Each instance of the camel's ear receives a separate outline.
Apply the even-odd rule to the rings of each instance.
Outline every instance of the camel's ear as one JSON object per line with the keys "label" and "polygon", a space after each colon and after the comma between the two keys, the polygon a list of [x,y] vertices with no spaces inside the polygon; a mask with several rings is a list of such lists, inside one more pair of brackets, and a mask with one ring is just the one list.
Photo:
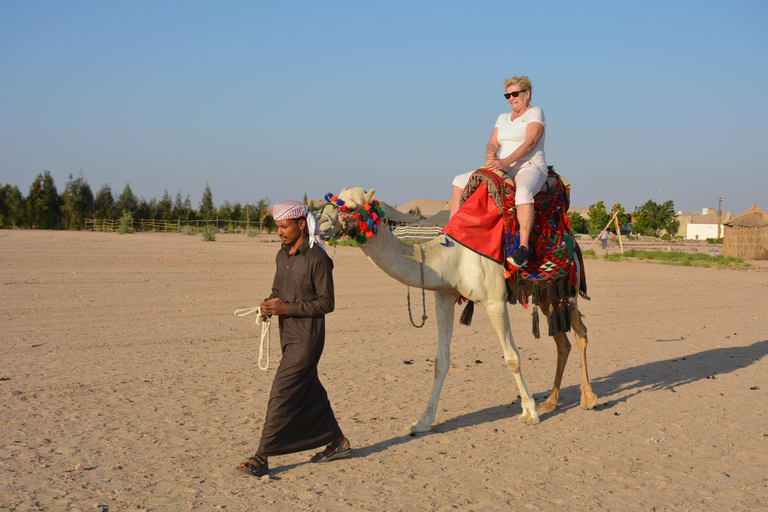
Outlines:
{"label": "camel's ear", "polygon": [[373,201],[375,198],[375,193],[376,193],[375,189],[371,189],[366,193],[365,198],[365,203],[369,203]]}

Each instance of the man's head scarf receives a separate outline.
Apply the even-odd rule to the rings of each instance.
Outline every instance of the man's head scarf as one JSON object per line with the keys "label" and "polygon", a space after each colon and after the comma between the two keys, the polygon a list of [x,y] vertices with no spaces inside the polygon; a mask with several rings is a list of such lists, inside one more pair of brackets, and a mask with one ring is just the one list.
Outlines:
{"label": "man's head scarf", "polygon": [[296,201],[289,200],[273,206],[273,216],[276,221],[289,220],[293,219],[306,218],[309,238],[309,246],[311,247],[316,243],[325,250],[325,248],[319,236],[319,231],[317,218],[307,205]]}

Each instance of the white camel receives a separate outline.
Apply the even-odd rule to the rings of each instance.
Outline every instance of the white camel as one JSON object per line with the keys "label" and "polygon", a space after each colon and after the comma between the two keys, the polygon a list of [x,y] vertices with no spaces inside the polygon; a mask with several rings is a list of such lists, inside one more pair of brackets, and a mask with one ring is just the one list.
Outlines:
{"label": "white camel", "polygon": [[[441,245],[440,238],[421,245],[407,244],[399,241],[382,222],[376,234],[359,246],[369,259],[382,270],[405,285],[434,291],[438,337],[438,344],[433,385],[425,413],[410,426],[412,432],[429,432],[435,417],[441,389],[450,366],[450,350],[456,302],[462,296],[482,306],[487,312],[500,340],[506,364],[515,378],[521,399],[522,412],[517,421],[531,425],[540,423],[539,413],[554,411],[557,405],[562,376],[571,346],[566,334],[561,332],[554,337],[557,347],[557,364],[553,388],[550,397],[537,407],[522,377],[519,353],[512,336],[506,306],[509,293],[501,265],[458,244]],[[376,190],[365,191],[361,188],[345,189],[337,196],[343,200],[348,212],[340,213],[337,207],[327,204],[322,211],[319,226],[322,234],[329,236],[337,235],[341,232],[348,234],[354,228],[351,213],[374,200]],[[582,363],[581,406],[587,409],[593,408],[597,400],[589,381],[586,356],[587,332],[578,309],[577,297],[571,299],[572,310],[571,325],[576,337]],[[546,287],[543,287],[539,306],[546,317],[550,310]]]}

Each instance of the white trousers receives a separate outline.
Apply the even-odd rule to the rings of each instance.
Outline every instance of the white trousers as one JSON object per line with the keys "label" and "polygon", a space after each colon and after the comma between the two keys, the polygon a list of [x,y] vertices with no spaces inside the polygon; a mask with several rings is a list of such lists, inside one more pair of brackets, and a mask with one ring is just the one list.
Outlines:
{"label": "white trousers", "polygon": [[[515,204],[530,204],[534,202],[534,197],[543,187],[546,182],[548,171],[546,163],[542,161],[526,161],[519,165],[515,164],[504,171],[509,176],[515,179],[516,187]],[[453,181],[453,186],[464,189],[474,171],[456,176]]]}

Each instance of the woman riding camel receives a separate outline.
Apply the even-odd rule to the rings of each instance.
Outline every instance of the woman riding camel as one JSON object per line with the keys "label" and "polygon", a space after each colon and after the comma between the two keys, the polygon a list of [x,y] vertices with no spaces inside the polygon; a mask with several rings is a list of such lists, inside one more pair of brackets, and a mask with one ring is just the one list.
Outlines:
{"label": "woman riding camel", "polygon": [[[515,204],[520,233],[520,245],[512,256],[512,263],[519,268],[523,268],[527,265],[529,239],[533,224],[534,212],[534,197],[542,188],[546,181],[548,172],[544,151],[545,138],[544,134],[546,125],[542,108],[530,105],[532,85],[527,75],[505,79],[504,86],[506,91],[504,95],[512,109],[512,113],[504,113],[499,116],[490,139],[486,147],[485,168],[492,171],[503,171],[511,177],[515,178],[516,185]],[[462,193],[467,184],[472,172],[457,176],[454,180],[451,207],[451,217],[458,210]]]}

